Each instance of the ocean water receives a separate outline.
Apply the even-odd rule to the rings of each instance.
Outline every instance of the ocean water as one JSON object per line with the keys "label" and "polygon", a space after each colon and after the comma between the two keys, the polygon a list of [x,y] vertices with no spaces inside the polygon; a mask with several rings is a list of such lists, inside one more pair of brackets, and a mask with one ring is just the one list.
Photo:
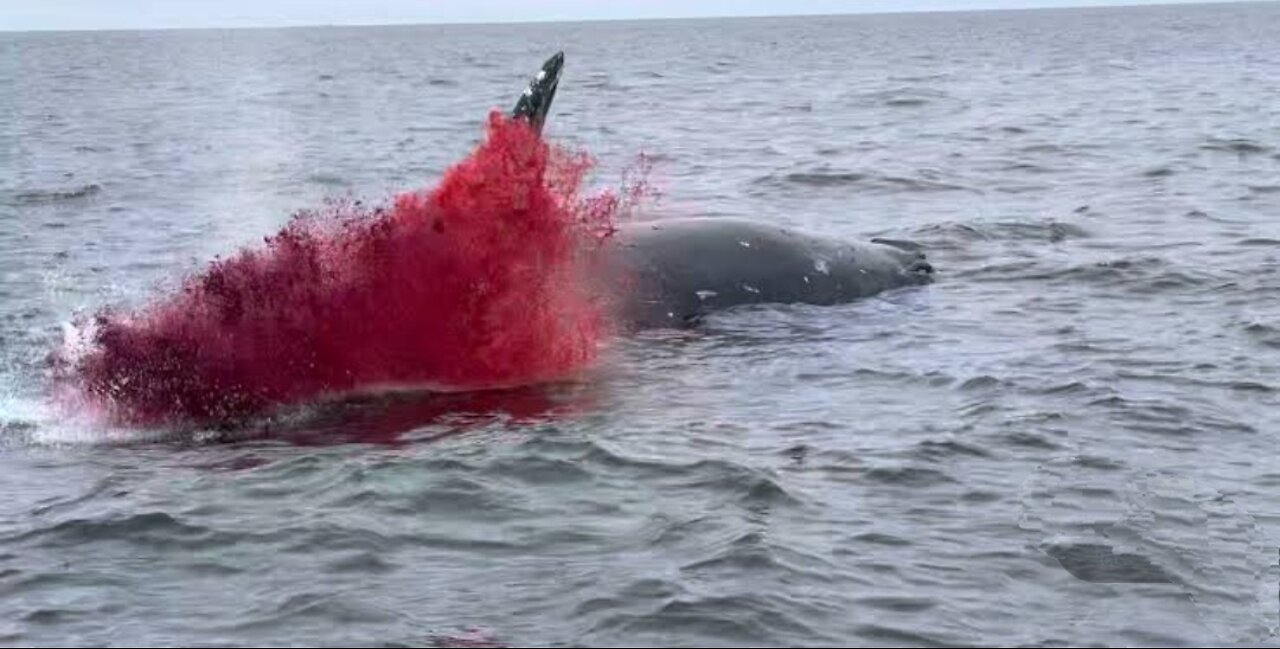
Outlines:
{"label": "ocean water", "polygon": [[[566,646],[1275,645],[1280,616],[1280,45],[1280,3],[873,16],[517,25],[0,34],[0,643],[16,646]],[[615,340],[598,366],[574,382],[468,395],[395,394],[330,405],[251,431],[129,431],[91,425],[47,407],[47,358],[75,314],[141,302],[184,273],[272,234],[295,212],[343,195],[372,200],[433,183],[478,142],[488,109],[508,109],[538,64],[561,48],[568,58],[547,135],[597,156],[596,184],[615,186],[640,153],[654,160],[655,214],[754,217],[840,237],[892,236],[924,245],[939,281],[839,307],[767,306],[720,314],[692,332],[654,332]]]}

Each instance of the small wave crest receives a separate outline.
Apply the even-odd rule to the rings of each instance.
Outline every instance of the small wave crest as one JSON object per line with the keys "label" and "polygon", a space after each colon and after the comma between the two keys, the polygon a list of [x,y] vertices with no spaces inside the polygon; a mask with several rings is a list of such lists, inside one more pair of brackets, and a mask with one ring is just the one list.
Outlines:
{"label": "small wave crest", "polygon": [[863,190],[876,191],[887,193],[910,193],[964,191],[974,191],[970,188],[962,185],[920,176],[902,176],[829,169],[816,169],[818,170],[768,174],[755,179],[754,184],[761,187],[792,188],[835,188],[856,187]]}
{"label": "small wave crest", "polygon": [[988,241],[995,242],[1039,242],[1057,243],[1069,240],[1088,238],[1092,235],[1088,229],[1076,223],[1052,218],[964,223],[955,222],[932,224],[918,229],[910,236],[930,249],[952,249],[963,248],[974,242]]}
{"label": "small wave crest", "polygon": [[908,86],[881,90],[858,95],[857,101],[865,105],[902,109],[931,108],[937,107],[946,108],[963,108],[963,102],[943,91],[931,88],[915,87]]}
{"label": "small wave crest", "polygon": [[1228,152],[1239,154],[1259,154],[1271,151],[1274,147],[1246,138],[1214,138],[1208,139],[1200,148],[1204,150]]}
{"label": "small wave crest", "polygon": [[78,200],[94,196],[102,191],[102,187],[97,184],[87,184],[71,189],[38,189],[19,190],[12,192],[7,203],[18,206],[33,206]]}

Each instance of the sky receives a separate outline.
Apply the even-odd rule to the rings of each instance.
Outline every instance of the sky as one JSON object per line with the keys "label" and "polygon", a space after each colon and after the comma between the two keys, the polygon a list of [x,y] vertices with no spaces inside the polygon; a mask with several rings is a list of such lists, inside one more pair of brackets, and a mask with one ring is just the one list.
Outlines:
{"label": "sky", "polygon": [[1036,8],[1063,6],[1166,4],[1203,0],[0,0],[0,31],[285,26],[491,22],[803,14],[833,14],[874,12]]}

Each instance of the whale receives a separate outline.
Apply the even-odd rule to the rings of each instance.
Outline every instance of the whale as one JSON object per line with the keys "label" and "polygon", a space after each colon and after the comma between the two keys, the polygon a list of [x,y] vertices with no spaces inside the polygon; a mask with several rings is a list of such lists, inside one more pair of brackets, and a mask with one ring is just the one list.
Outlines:
{"label": "whale", "polygon": [[[933,283],[936,271],[921,246],[908,241],[874,238],[864,241],[852,241],[794,229],[768,221],[712,216],[681,216],[619,223],[589,273],[601,292],[611,297],[622,327],[633,330],[695,327],[709,315],[746,305],[765,304],[801,304],[830,306],[869,297],[894,289]],[[512,118],[526,120],[541,135],[565,65],[563,51],[550,57],[525,88],[512,111]]]}

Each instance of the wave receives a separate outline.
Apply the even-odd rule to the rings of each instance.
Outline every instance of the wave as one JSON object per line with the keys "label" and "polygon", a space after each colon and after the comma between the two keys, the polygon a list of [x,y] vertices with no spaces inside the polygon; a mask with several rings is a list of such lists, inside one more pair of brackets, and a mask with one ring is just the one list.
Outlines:
{"label": "wave", "polygon": [[94,196],[102,191],[102,187],[97,184],[87,184],[73,189],[37,189],[19,190],[12,192],[7,202],[13,205],[22,206],[30,206],[78,200]]}
{"label": "wave", "polygon": [[823,169],[819,170],[784,173],[775,173],[757,177],[753,182],[756,186],[787,188],[799,187],[804,188],[832,188],[855,187],[867,190],[893,193],[971,191],[976,191],[971,188],[957,184],[920,177],[909,177],[852,171],[832,170]]}
{"label": "wave", "polygon": [[1219,151],[1241,154],[1259,154],[1271,151],[1274,147],[1246,138],[1208,138],[1210,139],[1199,147],[1204,150]]}

